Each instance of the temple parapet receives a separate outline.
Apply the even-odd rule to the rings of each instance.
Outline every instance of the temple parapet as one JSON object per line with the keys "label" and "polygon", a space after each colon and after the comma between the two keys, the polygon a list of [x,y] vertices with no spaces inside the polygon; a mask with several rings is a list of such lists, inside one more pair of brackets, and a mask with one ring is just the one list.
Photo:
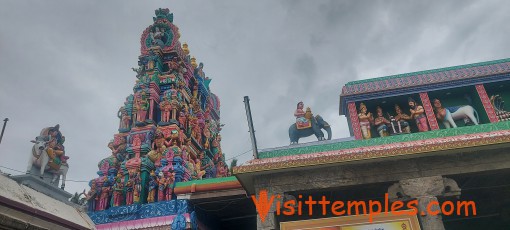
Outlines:
{"label": "temple parapet", "polygon": [[491,123],[510,119],[510,113],[504,109],[504,100],[510,100],[510,94],[503,89],[510,84],[510,59],[492,61],[404,74],[350,82],[343,87],[340,97],[340,115],[345,115],[348,121],[351,135],[358,139],[366,139],[421,132]]}

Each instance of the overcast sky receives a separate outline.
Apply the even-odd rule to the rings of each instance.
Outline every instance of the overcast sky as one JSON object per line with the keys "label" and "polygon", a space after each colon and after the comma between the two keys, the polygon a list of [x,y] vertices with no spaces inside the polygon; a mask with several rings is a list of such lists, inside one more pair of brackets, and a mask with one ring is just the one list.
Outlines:
{"label": "overcast sky", "polygon": [[[96,176],[97,162],[111,154],[106,145],[116,132],[120,121],[116,116],[118,109],[131,92],[136,79],[131,67],[135,67],[140,53],[140,37],[143,30],[151,24],[155,8],[169,8],[181,33],[181,43],[187,42],[192,55],[200,62],[204,62],[204,72],[212,79],[211,88],[221,99],[221,122],[226,124],[222,132],[222,147],[227,159],[251,149],[243,101],[243,96],[250,96],[253,116],[259,148],[275,147],[289,145],[287,129],[295,120],[293,115],[297,102],[301,100],[332,125],[334,139],[349,136],[345,117],[338,116],[339,94],[343,85],[349,81],[510,57],[509,1],[281,1],[214,1],[0,1],[0,119],[10,118],[0,148],[0,166],[25,170],[31,146],[30,140],[39,134],[42,128],[60,124],[62,133],[66,136],[66,154],[70,157],[68,179],[88,180]],[[66,190],[73,193],[87,187],[86,183],[68,182]],[[251,152],[238,157],[241,163],[251,159]],[[301,141],[315,141],[314,136]],[[1,167],[4,172],[19,174]]]}

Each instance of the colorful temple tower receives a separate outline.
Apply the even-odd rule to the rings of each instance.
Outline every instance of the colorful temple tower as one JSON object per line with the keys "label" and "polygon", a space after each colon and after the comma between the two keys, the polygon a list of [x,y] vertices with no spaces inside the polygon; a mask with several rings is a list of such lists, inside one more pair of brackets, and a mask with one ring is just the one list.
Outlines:
{"label": "colorful temple tower", "polygon": [[204,73],[202,62],[197,65],[195,58],[190,56],[188,46],[179,42],[180,35],[178,29],[173,23],[173,14],[167,9],[157,9],[153,24],[146,28],[141,35],[141,52],[138,63],[138,68],[133,68],[137,79],[133,89],[133,94],[129,95],[117,114],[120,119],[119,132],[108,145],[112,154],[99,162],[99,177],[90,181],[90,191],[85,195],[89,201],[89,213],[99,229],[125,226],[142,223],[171,224],[173,229],[196,228],[194,213],[187,200],[176,199],[175,188],[177,183],[208,178],[227,177],[229,172],[221,148],[220,100],[212,93],[209,86],[211,81]]}

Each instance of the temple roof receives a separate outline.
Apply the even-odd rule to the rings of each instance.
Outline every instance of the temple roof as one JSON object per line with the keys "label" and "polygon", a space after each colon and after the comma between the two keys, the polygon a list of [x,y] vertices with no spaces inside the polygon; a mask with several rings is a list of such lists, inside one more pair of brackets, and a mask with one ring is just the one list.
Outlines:
{"label": "temple roof", "polygon": [[453,129],[446,129],[377,138],[362,140],[342,140],[327,142],[321,141],[314,145],[302,145],[295,147],[283,147],[260,152],[259,157],[233,169],[234,174],[249,193],[254,192],[249,182],[254,175],[286,171],[296,168],[310,168],[321,167],[325,165],[337,165],[357,161],[365,161],[386,158],[396,159],[401,157],[445,151],[465,151],[469,149],[505,143],[510,143],[510,121],[461,127]]}
{"label": "temple roof", "polygon": [[4,175],[0,175],[0,205],[8,207],[13,210],[29,215],[31,219],[37,218],[67,229],[95,229],[93,222],[90,219],[85,212],[83,212],[71,204],[64,203],[32,189],[24,185],[20,185],[15,181]]}
{"label": "temple roof", "polygon": [[[346,114],[346,103],[353,101],[366,100],[376,98],[414,93],[445,88],[450,88],[496,81],[508,80],[508,73],[510,73],[510,59],[497,60],[443,68],[422,71],[388,76],[361,80],[349,82],[342,88],[342,92],[340,96],[340,115]],[[495,76],[490,78],[487,76]]]}

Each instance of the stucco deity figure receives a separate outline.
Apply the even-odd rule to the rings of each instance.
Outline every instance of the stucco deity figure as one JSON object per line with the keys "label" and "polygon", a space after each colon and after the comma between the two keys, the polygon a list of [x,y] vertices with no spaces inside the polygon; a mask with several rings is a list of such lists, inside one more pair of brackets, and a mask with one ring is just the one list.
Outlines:
{"label": "stucco deity figure", "polygon": [[174,157],[181,157],[182,159],[182,152],[181,148],[177,145],[177,141],[175,140],[174,139],[173,144],[170,148],[169,146],[169,151],[172,152]]}
{"label": "stucco deity figure", "polygon": [[150,34],[149,34],[152,40],[152,45],[155,46],[163,46],[164,44],[163,39],[162,41],[165,31],[165,29],[163,28],[155,27],[155,28],[154,32],[150,32]]}
{"label": "stucco deity figure", "polygon": [[168,97],[166,96],[168,95],[164,95],[159,105],[161,112],[161,122],[167,123],[170,119],[170,113],[172,109],[172,106]]}
{"label": "stucco deity figure", "polygon": [[108,146],[112,151],[112,155],[116,157],[117,161],[117,163],[120,163],[126,159],[127,152],[126,149],[127,148],[126,137],[122,137],[117,140],[119,140],[118,143],[112,142]]}
{"label": "stucco deity figure", "polygon": [[147,155],[148,158],[153,162],[156,167],[160,167],[161,165],[161,160],[166,153],[167,152],[167,148],[164,143],[165,143],[165,140],[163,135],[161,132],[157,132],[155,136],[154,144],[153,148]]}
{"label": "stucco deity figure", "polygon": [[130,121],[131,123],[131,118],[128,114],[124,106],[123,106],[119,108],[118,115],[117,115],[120,120],[119,130],[124,130],[129,129]]}
{"label": "stucco deity figure", "polygon": [[377,106],[376,110],[377,116],[374,121],[374,123],[377,128],[377,132],[379,133],[380,137],[384,137],[389,135],[388,130],[388,125],[390,125],[390,121],[386,118],[384,117],[382,108],[379,106]]}
{"label": "stucco deity figure", "polygon": [[170,200],[172,199],[173,189],[175,178],[175,172],[172,170],[167,171],[169,172],[165,172],[167,178],[166,185],[166,190],[165,194],[166,196],[166,200]]}
{"label": "stucco deity figure", "polygon": [[410,97],[408,100],[408,102],[410,109],[410,115],[412,119],[414,119],[420,132],[430,131],[429,130],[429,128],[427,119],[424,108],[421,105],[417,104],[415,100]]}
{"label": "stucco deity figure", "polygon": [[225,177],[227,176],[228,168],[227,170],[223,161],[219,161],[216,167],[217,167],[217,172],[216,177]]}
{"label": "stucco deity figure", "polygon": [[97,185],[94,179],[89,181],[90,190],[87,192],[85,192],[85,188],[82,193],[84,195],[88,205],[88,209],[89,211],[93,211],[96,210],[96,204],[95,200],[96,196],[98,196],[96,187]]}
{"label": "stucco deity figure", "polygon": [[410,127],[408,121],[413,119],[409,116],[410,115],[404,113],[401,108],[398,104],[394,104],[396,116],[395,114],[394,118],[396,122],[398,122],[403,130],[402,131],[406,133],[410,133]]}
{"label": "stucco deity figure", "polygon": [[196,175],[197,179],[203,179],[201,178],[205,175],[206,171],[201,169],[202,168],[201,165],[201,160],[197,158],[197,159],[194,160],[195,164]]}
{"label": "stucco deity figure", "polygon": [[[53,127],[48,127],[41,130],[40,135],[36,139],[47,143],[46,151],[48,158],[42,158],[41,162],[37,162],[37,158],[35,156],[29,163],[27,168],[27,172],[29,172],[33,164],[40,166],[41,170],[40,175],[42,176],[44,170],[48,165],[53,171],[59,172],[60,167],[62,163],[62,160],[66,158],[63,143],[65,142],[65,138],[59,130],[59,124]],[[31,142],[36,143],[36,140]]]}
{"label": "stucco deity figure", "polygon": [[296,118],[296,127],[299,129],[303,129],[311,127],[311,121],[305,117],[306,113],[303,109],[304,109],[304,103],[302,102],[298,102],[297,107],[294,113],[294,115]]}
{"label": "stucco deity figure", "polygon": [[155,177],[155,172],[153,171],[151,171],[150,176],[150,180],[149,182],[147,202],[150,203],[155,202],[155,198],[158,185],[157,184]]}
{"label": "stucco deity figure", "polygon": [[140,97],[137,98],[136,102],[137,120],[137,121],[142,123],[145,122],[145,121],[147,117],[147,112],[149,108],[149,102],[146,96],[145,92],[142,92],[140,96]]}
{"label": "stucco deity figure", "polygon": [[362,134],[364,139],[370,139],[371,137],[371,124],[373,123],[374,119],[372,113],[368,112],[366,105],[364,103],[360,103],[359,113],[358,115],[359,121],[361,128]]}
{"label": "stucco deity figure", "polygon": [[209,149],[210,145],[211,133],[209,129],[209,125],[207,124],[204,129],[203,131],[204,139],[204,145],[203,145],[205,149]]}
{"label": "stucco deity figure", "polygon": [[205,78],[205,74],[203,70],[204,65],[201,61],[198,66],[195,70],[194,72],[196,76],[197,75],[203,78]]}
{"label": "stucco deity figure", "polygon": [[186,130],[187,128],[186,123],[187,117],[185,111],[186,110],[181,110],[179,113],[178,122],[179,120],[179,127],[182,129]]}
{"label": "stucco deity figure", "polygon": [[177,111],[179,111],[181,104],[178,98],[176,93],[173,93],[171,96],[170,105],[171,103],[171,119],[176,120],[177,118]]}
{"label": "stucco deity figure", "polygon": [[137,172],[133,173],[133,179],[134,183],[133,192],[133,201],[134,203],[138,203],[140,202],[141,186],[141,181],[140,172]]}
{"label": "stucco deity figure", "polygon": [[165,194],[166,188],[168,181],[166,177],[165,176],[163,171],[160,171],[157,178],[156,177],[156,181],[158,185],[158,201],[164,201],[166,198]]}
{"label": "stucco deity figure", "polygon": [[99,206],[97,209],[98,211],[105,210],[107,207],[109,199],[109,197],[111,189],[109,184],[108,183],[104,183],[102,188],[99,200]]}
{"label": "stucco deity figure", "polygon": [[126,205],[130,205],[133,204],[134,200],[134,177],[133,179],[130,175],[128,180],[125,185],[126,191]]}
{"label": "stucco deity figure", "polygon": [[190,124],[192,135],[198,143],[201,143],[202,137],[201,129],[199,125],[198,124],[198,119],[195,117],[191,117],[190,122]]}
{"label": "stucco deity figure", "polygon": [[[113,187],[113,205],[114,207],[122,205],[123,197],[124,186],[121,177],[117,177],[116,182]],[[119,173],[120,175],[120,172]]]}

